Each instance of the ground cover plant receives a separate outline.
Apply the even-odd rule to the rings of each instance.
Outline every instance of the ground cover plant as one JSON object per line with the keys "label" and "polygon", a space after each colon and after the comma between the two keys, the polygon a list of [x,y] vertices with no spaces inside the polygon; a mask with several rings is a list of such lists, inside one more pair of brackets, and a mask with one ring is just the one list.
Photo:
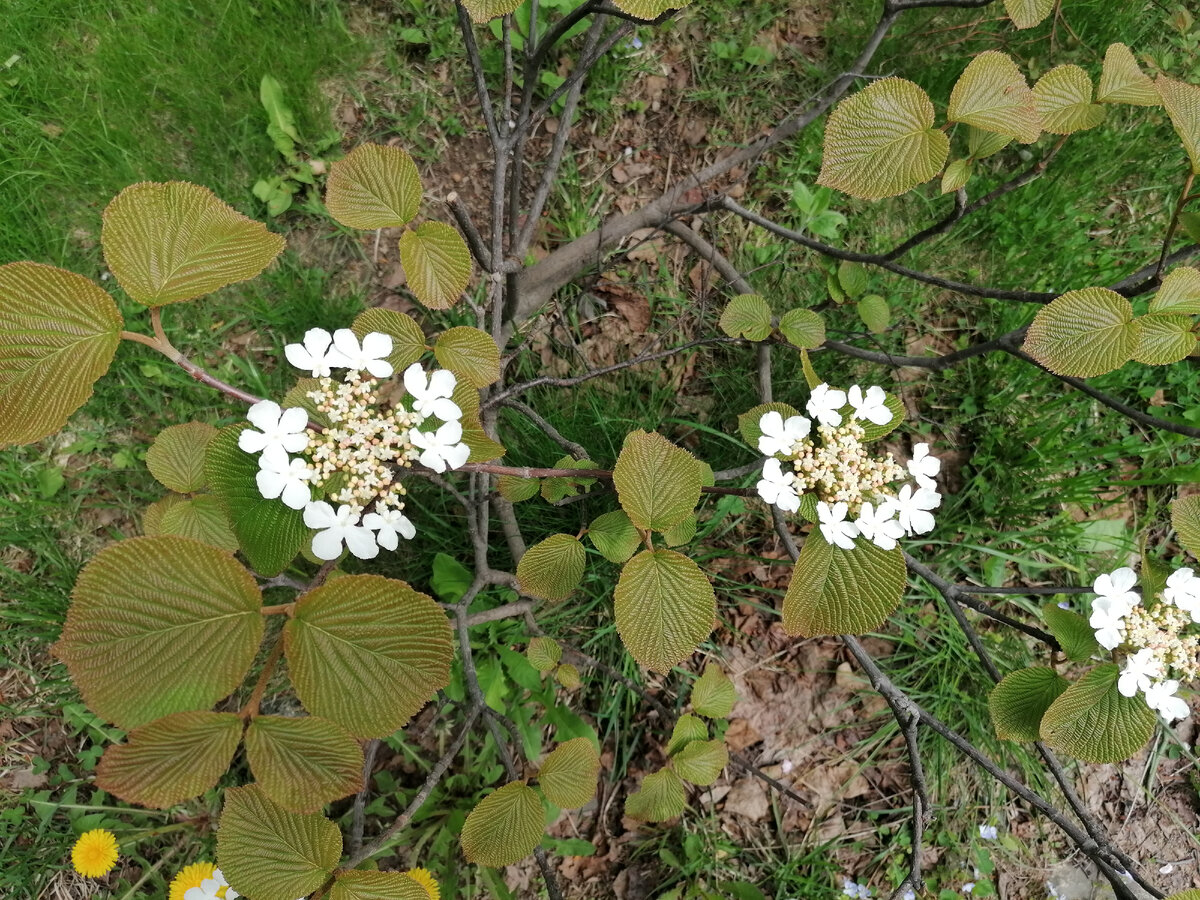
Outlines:
{"label": "ground cover plant", "polygon": [[[194,183],[139,180],[107,202],[96,243],[111,292],[62,265],[16,259],[0,268],[4,442],[47,446],[48,458],[13,449],[10,503],[23,522],[112,473],[67,474],[50,436],[97,412],[162,419],[145,451],[116,450],[111,469],[142,469],[139,538],[122,528],[75,556],[23,527],[9,549],[11,659],[50,639],[72,682],[44,707],[81,736],[85,776],[35,763],[5,840],[28,864],[6,873],[15,888],[235,896],[682,896],[986,895],[1004,886],[1002,869],[1074,845],[1118,897],[1194,885],[1125,846],[1078,788],[1093,770],[1145,751],[1192,762],[1187,738],[1155,723],[1187,719],[1199,593],[1184,554],[1199,550],[1189,444],[1197,435],[1188,376],[1200,277],[1194,267],[1198,111],[1187,11],[1172,18],[1183,52],[1132,53],[1119,31],[1098,52],[1072,29],[1071,8],[1012,3],[981,26],[984,3],[911,0],[864,11],[854,47],[761,136],[698,159],[643,197],[625,191],[609,214],[574,152],[590,115],[644,113],[619,93],[620,61],[690,20],[669,6],[464,6],[448,31],[443,11],[412,9],[397,39],[466,61],[487,177],[432,191],[408,151],[360,133],[340,159],[319,123],[298,126],[277,78],[252,79],[276,172],[245,179],[262,215],[303,215],[379,260],[381,244],[402,289],[378,306],[327,296],[327,278],[277,263],[285,240]],[[891,800],[860,811],[867,830],[834,852],[846,820],[811,812],[826,841],[787,841],[799,810],[814,805],[807,774],[753,746],[788,714],[785,693],[767,719],[733,715],[773,649],[812,672],[836,665],[842,703],[879,716],[869,735],[808,701],[813,734],[840,735],[854,782],[876,762]],[[1122,135],[1160,133],[1162,212],[1096,254],[1063,236],[1072,253],[1034,250],[1060,233],[1038,199],[1056,165],[1118,119]],[[874,59],[894,28],[929,37],[958,15],[970,41],[1050,29],[1035,80],[996,45],[939,61],[937,77],[874,75]],[[778,847],[717,836],[712,787],[726,770],[776,797]],[[1016,797],[1020,822],[956,815],[946,747]],[[257,335],[213,349],[197,307],[256,278],[277,282],[277,305],[249,292],[224,308]],[[769,83],[770,44],[730,35],[703,64]],[[615,818],[634,845],[632,865],[588,867]],[[651,176],[654,144],[614,155],[615,185]],[[1037,261],[1020,279],[999,266],[980,277],[964,246]],[[1097,499],[1131,505],[1139,527],[1091,516]],[[1006,226],[1032,217],[1007,247],[1002,226],[950,243],[981,219]],[[637,785],[595,803],[603,771]],[[1059,23],[1094,60],[1056,50]],[[98,448],[86,430],[56,447],[87,455]],[[546,825],[592,818],[591,840]],[[1160,803],[1157,816],[1186,837],[1189,823]],[[854,226],[883,211],[887,224],[860,238]],[[968,459],[938,451],[979,439]],[[636,823],[679,820],[658,833]],[[542,881],[517,864],[532,855]],[[703,236],[715,219],[733,232]]]}

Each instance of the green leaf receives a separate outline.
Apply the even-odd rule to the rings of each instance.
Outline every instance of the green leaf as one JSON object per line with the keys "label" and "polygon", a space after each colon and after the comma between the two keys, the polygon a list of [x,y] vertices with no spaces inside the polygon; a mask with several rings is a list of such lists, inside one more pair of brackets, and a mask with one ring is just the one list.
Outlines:
{"label": "green leaf", "polygon": [[205,472],[211,490],[224,504],[242,551],[253,568],[261,575],[272,577],[281,573],[297,555],[309,534],[309,529],[303,524],[303,511],[291,509],[278,500],[269,500],[261,496],[256,481],[258,458],[238,447],[238,436],[249,424],[235,424],[222,429],[210,442],[206,451]]}
{"label": "green leaf", "polygon": [[1005,9],[1010,18],[1017,29],[1027,29],[1038,25],[1049,15],[1053,8],[1055,0],[1005,0]]}
{"label": "green leaf", "polygon": [[719,326],[726,335],[736,338],[743,336],[752,341],[763,341],[771,334],[771,310],[765,299],[758,294],[741,294],[731,299],[720,316]]}
{"label": "green leaf", "polygon": [[839,264],[837,272],[838,282],[849,299],[854,299],[865,292],[869,284],[869,277],[865,268],[860,264],[843,259]]}
{"label": "green leaf", "polygon": [[577,690],[582,684],[581,678],[577,668],[573,665],[564,663],[559,665],[554,672],[556,680],[567,690]]}
{"label": "green leaf", "polygon": [[1055,374],[1079,377],[1091,377],[1115,370],[1130,360],[1137,347],[1140,324],[1134,320],[1132,305],[1126,298],[1106,288],[1090,287],[1065,293],[1040,309],[1027,332],[1023,350]]}
{"label": "green leaf", "polygon": [[465,858],[468,862],[491,867],[502,867],[516,862],[532,853],[544,834],[544,809],[539,794],[523,782],[512,782],[491,793],[476,805],[468,815],[462,829],[461,840]]}
{"label": "green leaf", "polygon": [[239,544],[224,506],[219,499],[211,495],[203,495],[173,504],[163,512],[158,528],[158,534],[179,536],[194,539],[229,553],[236,552]]}
{"label": "green leaf", "polygon": [[[555,503],[567,497],[577,495],[579,487],[587,487],[593,485],[597,479],[587,476],[573,477],[551,476],[541,479],[540,491],[541,495],[547,502]],[[595,462],[587,459],[577,460],[568,455],[557,460],[551,468],[564,469],[593,469],[598,468]]]}
{"label": "green leaf", "polygon": [[698,786],[709,786],[714,782],[728,763],[729,759],[728,751],[723,742],[719,740],[691,741],[672,758],[672,765],[677,774],[683,779]]}
{"label": "green leaf", "polygon": [[583,807],[593,799],[596,792],[600,761],[596,749],[588,738],[580,737],[562,743],[546,757],[538,772],[538,782],[548,800],[560,808],[573,809]]}
{"label": "green leaf", "polygon": [[252,575],[229,554],[182,536],[132,538],[106,547],[85,566],[76,582],[62,635],[55,648],[91,710],[127,731],[175,712],[208,709],[242,683],[263,636],[262,595]]}
{"label": "green leaf", "polygon": [[989,694],[988,703],[993,725],[999,739],[1026,742],[1040,741],[1039,729],[1044,714],[1050,706],[1069,686],[1069,682],[1049,667],[1030,667],[1014,671],[1005,676]]}
{"label": "green leaf", "polygon": [[880,295],[871,294],[863,297],[857,302],[857,311],[861,320],[872,333],[878,334],[887,330],[890,322],[890,307],[886,299]]}
{"label": "green leaf", "polygon": [[1167,78],[1160,73],[1155,81],[1154,86],[1191,162],[1191,170],[1193,174],[1200,174],[1200,86]]}
{"label": "green leaf", "polygon": [[627,434],[613,471],[613,481],[621,506],[638,528],[664,532],[692,513],[699,500],[701,492],[701,476],[698,463],[690,453],[676,446],[658,433],[639,430]]}
{"label": "green leaf", "polygon": [[949,138],[934,127],[934,108],[926,92],[916,84],[901,78],[889,77],[874,82],[863,90],[838,104],[829,117],[825,130],[822,168],[817,183],[863,199],[873,200],[902,194],[940,173],[949,152]]}
{"label": "green leaf", "polygon": [[1166,900],[1200,900],[1200,890],[1189,890],[1173,894],[1166,898]]}
{"label": "green leaf", "polygon": [[824,344],[826,339],[825,322],[821,315],[809,309],[797,308],[785,312],[779,319],[779,331],[789,343],[801,348],[814,349]]}
{"label": "green leaf", "polygon": [[153,183],[147,182],[129,186],[113,199],[103,213],[101,242],[106,263],[122,288],[134,300],[152,308],[188,300],[214,292],[224,286],[254,278],[276,258],[286,245],[283,237],[269,232],[263,224],[245,217],[204,187],[184,182]]}
{"label": "green leaf", "polygon": [[126,743],[109,745],[96,769],[96,786],[128,802],[152,808],[164,809],[197,796],[214,787],[228,768],[241,739],[243,723],[237,714],[200,711],[177,712],[130,731]]}
{"label": "green leaf", "polygon": [[685,784],[672,769],[666,768],[645,777],[638,791],[627,797],[625,808],[626,815],[637,820],[647,822],[661,822],[675,817],[682,813],[686,805]]}
{"label": "green leaf", "polygon": [[692,706],[699,715],[709,718],[725,718],[729,715],[738,698],[733,682],[719,666],[711,663],[706,666],[702,675],[693,685],[691,697]]}
{"label": "green leaf", "polygon": [[1172,568],[1161,560],[1148,554],[1145,547],[1145,536],[1143,535],[1141,551],[1141,564],[1139,576],[1139,582],[1143,592],[1143,596],[1153,597],[1159,594],[1165,589],[1167,580],[1173,572]]}
{"label": "green leaf", "polygon": [[993,50],[981,53],[970,62],[954,86],[950,97],[947,115],[949,122],[960,122],[988,131],[1012,137],[1025,144],[1036,141],[1041,132],[1041,124],[1033,94],[1017,65],[1007,54]]}
{"label": "green leaf", "polygon": [[281,408],[286,409],[297,407],[303,408],[308,414],[310,422],[314,422],[325,428],[329,427],[330,423],[326,414],[318,410],[316,402],[307,395],[311,392],[320,390],[319,380],[311,377],[302,377],[286,392],[280,403]]}
{"label": "green leaf", "polygon": [[1194,495],[1172,501],[1170,513],[1172,527],[1175,528],[1177,540],[1184,549],[1194,557],[1200,559],[1200,495]]}
{"label": "green leaf", "polygon": [[0,266],[0,443],[29,444],[61,429],[71,414],[90,398],[95,381],[108,371],[120,340],[123,318],[111,297],[90,280],[65,270],[30,262],[18,262]]}
{"label": "green leaf", "polygon": [[294,165],[298,162],[294,145],[302,142],[295,126],[293,113],[283,100],[283,89],[279,82],[270,75],[264,75],[260,82],[260,101],[268,117],[268,132],[271,136],[277,150]]}
{"label": "green leaf", "polygon": [[628,14],[647,21],[655,19],[669,10],[681,9],[691,4],[691,0],[614,0],[615,5]]}
{"label": "green leaf", "polygon": [[1179,214],[1178,220],[1180,231],[1185,235],[1194,243],[1200,243],[1200,211],[1184,211]]}
{"label": "green leaf", "polygon": [[668,756],[673,756],[679,752],[691,742],[706,740],[709,736],[707,724],[701,719],[689,714],[683,714],[675,723],[666,751]]}
{"label": "green leaf", "polygon": [[991,156],[1003,149],[1011,143],[1012,139],[1009,135],[998,134],[980,129],[969,125],[968,132],[968,148],[970,159],[975,160],[983,159]]}
{"label": "green leaf", "polygon": [[562,657],[562,650],[558,643],[549,637],[534,637],[530,642],[526,652],[527,659],[538,671],[543,673],[551,671],[560,661]]}
{"label": "green leaf", "polygon": [[179,494],[171,493],[154,502],[144,511],[142,529],[144,536],[157,536],[162,534],[162,523],[166,512],[176,504],[186,502],[187,498]]}
{"label": "green leaf", "polygon": [[499,458],[506,453],[505,447],[488,436],[477,416],[469,417],[465,415],[461,420],[462,433],[462,442],[466,444],[470,451],[468,458],[468,463],[485,462]]}
{"label": "green leaf", "polygon": [[954,192],[964,187],[968,182],[972,173],[972,159],[958,159],[950,162],[943,173],[940,188],[942,194]]}
{"label": "green leaf", "polygon": [[1094,128],[1104,120],[1107,111],[1105,107],[1092,102],[1093,88],[1091,78],[1081,67],[1074,65],[1061,65],[1046,72],[1036,83],[1033,90],[1037,111],[1042,120],[1042,128],[1049,133],[1064,135]]}
{"label": "green leaf", "polygon": [[785,421],[790,417],[801,415],[797,409],[788,404],[779,402],[771,402],[756,406],[746,412],[738,416],[738,429],[744,441],[757,453],[758,449],[758,442],[762,434],[759,424],[763,415],[771,411],[779,412]]}
{"label": "green leaf", "polygon": [[1139,318],[1138,344],[1132,356],[1135,361],[1152,365],[1168,365],[1186,358],[1196,347],[1197,339],[1193,329],[1195,323],[1190,316],[1151,314]]}
{"label": "green leaf", "polygon": [[903,555],[899,546],[885,552],[869,540],[859,540],[853,550],[844,550],[828,543],[818,529],[814,528],[804,543],[783,602],[782,623],[786,633],[807,637],[842,634],[863,634],[877,628],[898,607],[906,582]]}
{"label": "green leaf", "polygon": [[1046,711],[1041,721],[1040,738],[1053,748],[1088,762],[1102,763],[1123,761],[1138,751],[1149,740],[1158,719],[1140,696],[1124,697],[1117,689],[1119,665],[1108,663],[1093,668],[1063,692]]}
{"label": "green leaf", "polygon": [[497,480],[497,489],[500,494],[511,502],[515,503],[524,501],[538,495],[540,488],[540,481],[536,478],[525,478],[508,475],[501,475]]}
{"label": "green leaf", "polygon": [[697,521],[693,513],[663,532],[663,539],[668,547],[680,546],[691,542],[695,536],[697,529]]}
{"label": "green leaf", "polygon": [[330,214],[340,223],[349,227],[369,230],[406,225],[417,213],[422,194],[422,189],[417,168],[410,155],[400,147],[388,147],[369,143],[358,146],[345,157],[331,165],[326,187],[325,203]]}
{"label": "green leaf", "polygon": [[528,548],[517,565],[516,576],[522,592],[534,597],[554,601],[564,600],[577,588],[583,577],[586,553],[578,539],[569,534],[556,534]]}
{"label": "green leaf", "polygon": [[356,317],[351,327],[353,332],[360,340],[368,333],[377,332],[389,335],[392,339],[393,349],[387,360],[397,373],[401,373],[414,363],[418,362],[426,350],[426,345],[424,335],[420,327],[412,317],[388,309],[378,308],[370,308]]}
{"label": "green leaf", "polygon": [[334,722],[314,716],[302,717],[256,716],[249,725],[245,737],[247,759],[255,778],[271,801],[292,812],[303,813],[316,812],[325,804],[357,792],[362,788],[363,753],[358,741]]}
{"label": "green leaf", "polygon": [[469,13],[473,22],[477,24],[481,24],[498,17],[515,11],[524,0],[463,0],[463,5]]}
{"label": "green leaf", "polygon": [[716,614],[715,594],[709,580],[692,560],[672,550],[644,550],[624,565],[614,596],[616,627],[626,647],[639,663],[653,670],[664,672],[688,657],[711,632]]}
{"label": "green leaf", "polygon": [[449,369],[476,388],[486,387],[499,379],[499,348],[491,337],[479,329],[467,326],[459,326],[444,331],[437,339],[434,351],[438,361],[444,368]]}
{"label": "green leaf", "polygon": [[146,464],[152,475],[168,489],[181,493],[189,493],[201,490],[206,484],[204,469],[205,452],[209,442],[217,433],[217,428],[197,421],[168,427],[157,435],[146,454]]}
{"label": "green leaf", "polygon": [[1200,268],[1181,266],[1172,270],[1163,280],[1157,292],[1149,304],[1149,312],[1153,314],[1171,314],[1194,315],[1200,314]]}
{"label": "green leaf", "polygon": [[430,895],[423,885],[409,876],[399,872],[362,870],[343,870],[336,873],[335,881],[330,894],[330,900],[430,900]]}
{"label": "green leaf", "polygon": [[333,720],[358,738],[383,737],[398,729],[449,681],[449,668],[453,655],[450,628],[443,611],[429,596],[416,591],[404,582],[375,575],[349,575],[302,595],[284,629],[284,644],[290,672],[298,697],[310,713]]}
{"label": "green leaf", "polygon": [[430,586],[439,599],[448,603],[455,603],[463,596],[474,580],[472,572],[448,554],[438,552],[433,559]]}
{"label": "green leaf", "polygon": [[1095,637],[1095,633],[1088,620],[1076,612],[1058,607],[1056,603],[1050,602],[1043,607],[1043,617],[1051,632],[1058,641],[1068,659],[1077,662],[1085,661],[1101,651]]}
{"label": "green leaf", "polygon": [[291,812],[273,803],[259,785],[251,785],[227,789],[217,837],[217,862],[229,884],[243,895],[249,894],[257,900],[294,900],[315,890],[331,875],[339,860],[342,849],[341,835],[337,826],[319,814],[300,814]]}
{"label": "green leaf", "polygon": [[1157,106],[1162,103],[1151,79],[1142,72],[1128,46],[1122,43],[1113,43],[1107,48],[1097,91],[1096,100],[1103,103],[1123,103],[1142,106]]}
{"label": "green leaf", "polygon": [[470,251],[458,231],[452,226],[439,222],[426,222],[414,229],[404,231],[399,242],[400,259],[410,288],[422,304],[431,309],[447,309],[456,304],[469,283],[472,270]]}
{"label": "green leaf", "polygon": [[590,541],[605,558],[614,563],[622,564],[630,558],[641,543],[641,537],[624,510],[619,509],[601,515],[592,521],[588,528],[587,535]]}

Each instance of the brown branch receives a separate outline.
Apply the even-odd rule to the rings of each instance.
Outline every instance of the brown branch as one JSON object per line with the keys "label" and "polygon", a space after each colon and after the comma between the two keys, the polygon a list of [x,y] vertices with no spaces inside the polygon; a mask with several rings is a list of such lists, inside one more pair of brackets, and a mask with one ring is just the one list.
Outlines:
{"label": "brown branch", "polygon": [[1175,205],[1172,217],[1165,235],[1159,260],[1154,273],[1155,280],[1161,278],[1162,271],[1166,263],[1171,243],[1179,223],[1179,219],[1188,197],[1195,175],[1190,169]]}
{"label": "brown branch", "polygon": [[480,267],[489,272],[493,271],[492,264],[492,257],[471,217],[468,209],[456,192],[452,191],[446,197],[446,202],[450,210],[465,238],[468,246]]}
{"label": "brown branch", "polygon": [[280,632],[266,659],[251,695],[238,714],[246,723],[259,714],[259,707],[268,682],[274,671],[284,649],[282,632]]}

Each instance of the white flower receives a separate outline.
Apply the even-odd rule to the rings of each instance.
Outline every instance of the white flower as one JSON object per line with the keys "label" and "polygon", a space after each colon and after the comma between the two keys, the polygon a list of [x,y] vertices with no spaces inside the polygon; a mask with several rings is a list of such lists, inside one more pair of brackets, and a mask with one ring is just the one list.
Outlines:
{"label": "white flower", "polygon": [[1111,650],[1119,645],[1124,638],[1124,618],[1130,609],[1121,601],[1109,596],[1099,596],[1093,602],[1089,623],[1095,630],[1096,639],[1103,648]]}
{"label": "white flower", "polygon": [[933,478],[940,472],[941,460],[929,454],[929,445],[925,443],[919,443],[914,446],[912,459],[907,462],[907,468],[919,487],[936,491],[936,483]]}
{"label": "white flower", "polygon": [[871,896],[871,890],[864,884],[860,884],[856,883],[850,879],[846,878],[843,882],[843,895],[849,898],[862,898],[862,900],[868,900]]}
{"label": "white flower", "polygon": [[904,528],[894,517],[897,509],[892,501],[884,501],[877,509],[869,502],[863,503],[855,524],[860,534],[873,542],[883,550],[892,550],[896,545],[898,539],[904,535]]}
{"label": "white flower", "polygon": [[975,887],[975,882],[967,882],[963,884],[961,889],[964,894],[972,894]]}
{"label": "white flower", "polygon": [[393,366],[384,359],[392,352],[392,338],[388,335],[378,332],[370,332],[363,337],[361,345],[352,330],[343,328],[334,332],[333,342],[336,349],[345,359],[344,366],[355,371],[365,369],[375,378],[385,378],[393,374]]}
{"label": "white flower", "polygon": [[277,457],[281,453],[299,453],[309,445],[309,438],[305,432],[308,421],[308,414],[303,408],[295,407],[284,410],[274,401],[264,400],[252,405],[247,412],[247,419],[262,431],[246,429],[239,435],[238,446],[247,453],[271,452]]}
{"label": "white flower", "polygon": [[859,531],[853,523],[845,521],[849,506],[844,502],[837,503],[831,507],[828,503],[822,501],[817,503],[817,512],[821,533],[827,542],[849,551],[855,547],[854,538],[859,535]]}
{"label": "white flower", "polygon": [[1166,863],[1158,869],[1159,873],[1164,875],[1171,874],[1174,870],[1174,865],[1171,863]]}
{"label": "white flower", "polygon": [[287,455],[264,452],[260,458],[260,467],[256,480],[261,495],[267,499],[280,498],[285,505],[296,510],[303,509],[311,499],[311,492],[308,483],[311,473],[308,463],[300,457],[289,461]]}
{"label": "white flower", "polygon": [[928,510],[939,508],[941,501],[941,495],[935,491],[922,487],[914,492],[911,485],[905,483],[894,502],[898,508],[898,518],[901,525],[908,534],[913,535],[929,533],[934,528],[935,522],[934,516]]}
{"label": "white flower", "polygon": [[902,896],[902,900],[916,900],[916,896],[913,890],[909,889],[911,890],[906,890]]}
{"label": "white flower", "polygon": [[778,453],[790,456],[795,443],[807,437],[811,430],[811,421],[801,416],[792,416],[785,421],[779,412],[773,410],[766,413],[760,418],[759,425],[762,434],[758,441],[758,448],[765,456],[772,456]]}
{"label": "white flower", "polygon": [[1150,687],[1152,679],[1161,678],[1164,673],[1153,649],[1143,648],[1126,660],[1126,666],[1118,679],[1118,689],[1121,694],[1127,697],[1132,697],[1140,690],[1144,692]]}
{"label": "white flower", "polygon": [[[198,887],[189,888],[184,894],[184,900],[212,900],[212,898],[224,897],[228,900],[237,900],[241,895],[229,886],[220,869],[214,869],[211,878],[204,879]],[[225,893],[219,893],[223,887]]]}
{"label": "white flower", "polygon": [[366,514],[362,521],[363,526],[378,533],[377,538],[379,545],[388,550],[396,550],[398,546],[398,535],[410,540],[416,535],[415,525],[399,510],[386,509],[382,512]]}
{"label": "white flower", "polygon": [[881,386],[873,386],[867,389],[865,396],[859,385],[852,385],[846,397],[853,408],[851,419],[865,419],[879,426],[885,425],[891,422],[893,418],[893,413],[886,405],[886,393]]}
{"label": "white flower", "polygon": [[996,840],[998,837],[998,831],[997,826],[982,824],[978,826],[980,838],[986,840]]}
{"label": "white flower", "polygon": [[763,478],[755,485],[759,495],[763,500],[788,512],[796,512],[799,508],[800,499],[794,488],[794,477],[791,472],[783,473],[779,459],[771,458],[766,461],[763,468]]}
{"label": "white flower", "polygon": [[1191,568],[1182,568],[1174,572],[1168,577],[1162,597],[1165,602],[1174,605],[1191,616],[1194,622],[1200,623],[1200,581]]}
{"label": "white flower", "polygon": [[1140,596],[1131,589],[1137,584],[1137,576],[1130,567],[1122,567],[1110,573],[1102,574],[1095,579],[1093,589],[1096,594],[1102,597],[1106,597],[1125,606],[1125,611],[1122,615],[1126,614],[1140,603]]}
{"label": "white flower", "polygon": [[435,433],[427,433],[413,430],[408,434],[412,443],[423,450],[419,458],[421,464],[439,473],[462,466],[469,459],[470,449],[466,444],[460,442],[462,435],[462,426],[457,420],[444,423]]}
{"label": "white flower", "polygon": [[806,407],[808,413],[826,426],[835,427],[841,424],[842,417],[839,411],[846,403],[847,399],[845,391],[831,389],[828,384],[822,383],[813,389]]}
{"label": "white flower", "polygon": [[364,559],[374,558],[378,553],[379,548],[371,530],[359,524],[360,514],[349,505],[341,505],[336,513],[328,502],[321,501],[308,503],[304,511],[304,522],[307,526],[319,530],[312,540],[312,552],[323,561],[337,559],[341,554],[343,541],[354,556]]}
{"label": "white flower", "polygon": [[313,377],[329,377],[333,368],[347,367],[348,361],[338,350],[329,348],[333,338],[327,330],[314,328],[305,332],[303,344],[295,343],[286,345],[284,349],[286,358],[296,368],[310,371]]}
{"label": "white flower", "polygon": [[424,371],[419,363],[413,363],[404,372],[403,381],[408,394],[413,398],[412,407],[413,411],[425,415],[433,415],[445,422],[461,419],[462,411],[450,398],[456,385],[456,376],[448,370],[438,370],[430,374],[427,379]]}
{"label": "white flower", "polygon": [[1164,680],[1152,684],[1145,692],[1145,700],[1148,706],[1156,711],[1169,723],[1177,719],[1185,718],[1190,712],[1189,706],[1184,699],[1176,695],[1180,682],[1176,680]]}

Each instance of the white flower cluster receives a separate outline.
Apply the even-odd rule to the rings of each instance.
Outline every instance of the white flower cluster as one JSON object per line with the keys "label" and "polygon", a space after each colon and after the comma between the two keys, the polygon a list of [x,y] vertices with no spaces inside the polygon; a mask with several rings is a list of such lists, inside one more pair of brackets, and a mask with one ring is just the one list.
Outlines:
{"label": "white flower cluster", "polygon": [[[889,452],[885,457],[870,457],[863,444],[863,420],[882,426],[891,422],[894,414],[885,403],[886,395],[882,387],[873,386],[864,391],[856,384],[846,392],[821,384],[812,391],[806,410],[819,423],[815,431],[822,441],[818,447],[809,437],[814,425],[810,419],[797,415],[784,420],[779,411],[766,412],[760,419],[759,451],[768,457],[756,488],[761,498],[787,512],[797,512],[802,494],[814,493],[819,526],[826,541],[843,549],[853,549],[856,538],[863,537],[885,550],[892,550],[902,536],[928,533],[935,526],[932,511],[942,502],[933,477],[940,472],[940,460],[929,454],[928,444],[918,443],[906,468],[917,484],[904,484],[897,493],[889,485],[907,476]],[[846,416],[841,411],[848,405],[852,408]]]}
{"label": "white flower cluster", "polygon": [[1131,697],[1142,691],[1146,703],[1169,722],[1186,717],[1190,711],[1188,704],[1178,693],[1181,682],[1191,682],[1200,677],[1200,633],[1186,633],[1193,624],[1200,624],[1200,580],[1190,568],[1179,569],[1170,576],[1157,602],[1147,605],[1146,598],[1134,591],[1138,578],[1132,569],[1123,567],[1095,578],[1093,589],[1096,594],[1089,621],[1101,646],[1111,650],[1123,644],[1129,649],[1117,686],[1122,695]]}
{"label": "white flower cluster", "polygon": [[[415,362],[403,374],[408,406],[397,403],[388,411],[381,410],[376,379],[391,377],[394,367],[385,359],[392,351],[392,337],[375,331],[364,336],[361,343],[349,328],[330,333],[314,327],[305,334],[303,343],[285,346],[287,360],[318,379],[318,388],[307,395],[330,423],[324,431],[308,428],[308,412],[299,406],[284,410],[274,401],[264,400],[251,407],[246,418],[260,430],[245,429],[239,437],[239,448],[259,456],[258,489],[262,496],[304,512],[304,524],[317,530],[312,543],[313,554],[324,561],[338,558],[344,545],[353,555],[367,560],[376,556],[380,549],[396,550],[400,537],[411,540],[417,530],[404,514],[406,489],[394,476],[396,467],[410,467],[415,460],[439,473],[462,466],[471,454],[468,446],[462,442],[461,410],[450,398],[457,382],[454,374],[442,369],[429,375]],[[431,416],[443,422],[436,430],[419,430]],[[333,369],[348,370],[340,383],[330,377]]]}

